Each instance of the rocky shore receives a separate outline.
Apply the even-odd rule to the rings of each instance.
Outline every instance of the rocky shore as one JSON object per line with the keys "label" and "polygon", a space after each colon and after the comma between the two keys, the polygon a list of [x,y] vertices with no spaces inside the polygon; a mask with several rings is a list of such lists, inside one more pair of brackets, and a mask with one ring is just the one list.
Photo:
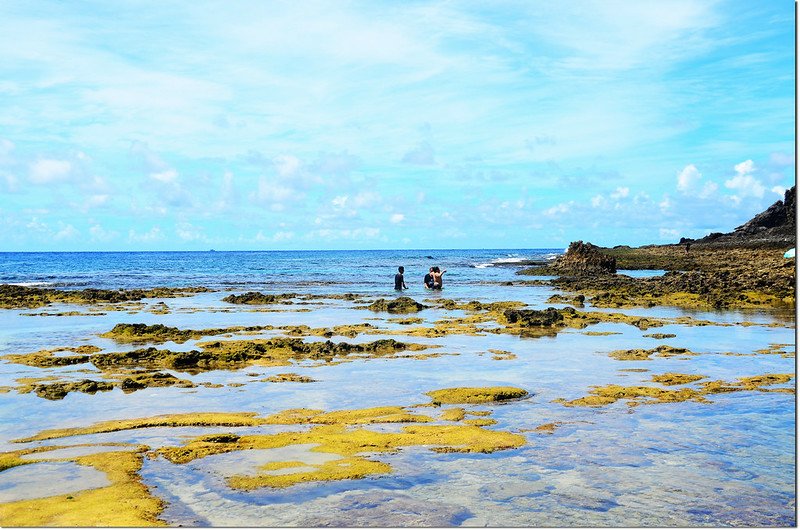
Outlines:
{"label": "rocky shore", "polygon": [[[598,307],[627,307],[663,305],[703,308],[793,307],[795,303],[795,259],[783,258],[784,252],[796,244],[795,187],[787,191],[784,198],[729,234],[713,234],[697,240],[682,239],[678,244],[645,246],[637,248],[622,246],[603,248],[579,241],[571,244],[566,254],[549,266],[524,269],[518,274],[536,276],[556,276],[558,278],[538,281],[584,296],[587,302]],[[644,270],[667,271],[663,276],[637,277],[618,274],[616,270]]]}

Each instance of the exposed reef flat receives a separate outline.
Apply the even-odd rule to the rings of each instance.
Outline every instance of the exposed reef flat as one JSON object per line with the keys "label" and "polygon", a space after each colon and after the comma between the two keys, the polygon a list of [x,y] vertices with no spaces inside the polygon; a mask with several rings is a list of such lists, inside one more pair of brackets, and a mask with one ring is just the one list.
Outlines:
{"label": "exposed reef flat", "polygon": [[[629,405],[634,406],[642,404],[667,403],[690,401],[710,403],[706,396],[720,393],[750,391],[795,393],[795,388],[784,388],[766,389],[762,387],[787,383],[794,378],[794,374],[764,374],[759,376],[737,378],[735,382],[715,381],[702,382],[699,388],[684,387],[677,389],[669,389],[647,386],[627,386],[615,385],[597,386],[591,389],[588,396],[572,400],[558,399],[554,401],[569,407],[598,407],[611,404],[626,398]],[[681,385],[705,379],[706,376],[667,373],[660,376],[653,376],[653,380],[666,386]]]}
{"label": "exposed reef flat", "polygon": [[[615,258],[619,269],[659,269],[668,271],[662,276],[635,278],[620,274],[562,274],[554,280],[542,280],[543,284],[551,285],[584,297],[587,302],[597,307],[652,307],[658,305],[671,305],[683,307],[706,308],[792,307],[795,303],[795,261],[783,258],[783,250],[772,248],[692,248],[687,256],[683,246],[672,245],[634,248],[620,247],[601,251]],[[529,269],[520,271],[520,274],[555,274],[552,270]]]}
{"label": "exposed reef flat", "polygon": [[136,302],[146,298],[171,298],[183,296],[189,296],[202,292],[209,292],[210,289],[203,287],[184,287],[180,288],[162,287],[150,289],[110,290],[95,289],[67,290],[46,289],[13,285],[0,284],[0,308],[6,309],[35,308],[42,307],[52,303],[97,304],[113,304],[123,302]]}

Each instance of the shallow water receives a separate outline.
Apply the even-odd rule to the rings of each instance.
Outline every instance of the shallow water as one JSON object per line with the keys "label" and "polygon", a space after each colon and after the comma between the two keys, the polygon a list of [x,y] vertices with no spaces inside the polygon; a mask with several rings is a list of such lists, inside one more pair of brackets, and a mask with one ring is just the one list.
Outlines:
{"label": "shallow water", "polygon": [[[553,337],[527,338],[505,334],[456,335],[434,338],[375,335],[331,339],[356,343],[386,338],[437,346],[422,353],[448,353],[440,357],[357,359],[322,366],[308,361],[279,367],[258,366],[196,374],[168,371],[181,379],[225,385],[220,388],[149,388],[127,394],[117,389],[92,395],[74,392],[55,402],[16,392],[17,379],[27,377],[101,378],[91,364],[48,370],[0,362],[0,386],[11,387],[0,405],[0,451],[55,445],[130,443],[157,448],[181,444],[198,435],[217,433],[271,433],[305,430],[304,426],[149,428],[20,444],[11,441],[46,429],[85,426],[100,421],[179,413],[219,411],[269,413],[300,407],[328,410],[429,403],[425,392],[446,387],[508,385],[525,388],[529,397],[501,404],[467,406],[470,411],[490,410],[497,424],[488,429],[520,433],[528,440],[522,448],[487,454],[440,454],[419,446],[373,457],[392,466],[391,474],[352,480],[300,484],[284,489],[233,490],[225,477],[253,472],[260,464],[277,459],[300,460],[310,465],[331,456],[292,445],[282,456],[267,452],[237,452],[177,465],[160,458],[146,459],[140,476],[168,504],[162,516],[171,526],[790,526],[795,525],[795,394],[752,391],[707,396],[712,403],[686,402],[629,406],[624,400],[599,408],[566,407],[552,400],[584,397],[594,385],[654,385],[651,376],[668,372],[704,375],[709,380],[733,381],[740,377],[795,372],[795,325],[793,315],[774,311],[694,312],[668,307],[616,310],[588,309],[657,318],[693,317],[718,323],[702,327],[674,324],[644,330],[626,324],[599,324],[582,330],[566,329]],[[43,310],[0,310],[0,355],[92,343],[110,352],[140,347],[97,337],[121,322],[139,322],[195,329],[241,325],[306,325],[317,327],[368,322],[391,330],[405,327],[385,321],[396,316],[356,308],[373,299],[398,295],[380,283],[351,281],[362,265],[342,271],[343,257],[334,265],[284,256],[269,271],[294,271],[301,261],[314,271],[310,279],[329,282],[280,288],[273,277],[225,291],[161,300],[144,300],[143,309],[88,316],[29,316],[24,313],[86,311],[86,307],[52,305]],[[493,263],[505,256],[461,256],[443,293],[431,293],[414,284],[405,294],[421,302],[436,297],[487,302],[517,300],[541,310],[554,289],[501,283],[519,280],[514,268]],[[40,484],[61,483],[66,488],[102,486],[103,473],[71,462],[44,462],[0,471],[2,501],[57,494]],[[130,273],[130,285],[154,286],[143,282],[162,272],[120,272],[110,259],[79,270],[40,272],[44,266],[25,256],[0,267],[7,281],[92,282],[90,273],[101,273],[100,288]],[[270,305],[267,312],[221,302],[225,295],[253,290],[327,294],[360,292],[368,297],[361,301],[325,300],[323,305]],[[608,356],[614,349],[653,348],[662,344],[687,348],[699,355],[621,362]],[[216,276],[220,284],[237,275],[215,255],[214,268],[201,274],[187,265],[185,274],[178,267],[177,284],[198,285],[191,280]],[[315,383],[266,383],[258,380],[286,371],[312,377]],[[426,309],[415,315],[430,323],[462,312]],[[196,348],[196,341],[155,345],[176,350]],[[494,361],[491,349],[512,352],[517,358]],[[162,300],[169,308],[169,314],[152,314],[149,309]],[[757,353],[779,343],[785,355]],[[541,425],[556,422],[553,434],[532,430]],[[405,268],[428,266],[423,255]],[[670,332],[675,338],[657,339],[644,335]],[[73,447],[62,454],[66,459],[85,450]],[[257,261],[250,254],[244,271],[252,270]],[[417,412],[437,416],[439,410],[421,408]],[[400,254],[383,258],[394,263]]]}

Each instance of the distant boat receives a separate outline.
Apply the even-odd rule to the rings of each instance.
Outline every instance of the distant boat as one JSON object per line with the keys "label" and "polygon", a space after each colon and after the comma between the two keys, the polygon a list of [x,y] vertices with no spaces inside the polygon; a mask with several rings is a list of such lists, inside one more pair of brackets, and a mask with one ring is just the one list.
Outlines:
{"label": "distant boat", "polygon": [[795,258],[795,248],[791,248],[784,254],[784,258],[791,259],[791,258]]}

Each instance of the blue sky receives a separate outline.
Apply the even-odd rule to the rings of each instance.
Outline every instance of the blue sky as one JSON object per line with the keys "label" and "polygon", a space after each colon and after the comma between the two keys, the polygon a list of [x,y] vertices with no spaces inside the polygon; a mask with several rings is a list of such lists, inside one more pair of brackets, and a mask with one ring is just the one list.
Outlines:
{"label": "blue sky", "polygon": [[550,1],[254,2],[88,2],[0,2],[0,250],[191,250],[433,248],[561,248],[577,238],[601,245],[667,243],[735,228],[777,200],[794,182],[794,1]]}

